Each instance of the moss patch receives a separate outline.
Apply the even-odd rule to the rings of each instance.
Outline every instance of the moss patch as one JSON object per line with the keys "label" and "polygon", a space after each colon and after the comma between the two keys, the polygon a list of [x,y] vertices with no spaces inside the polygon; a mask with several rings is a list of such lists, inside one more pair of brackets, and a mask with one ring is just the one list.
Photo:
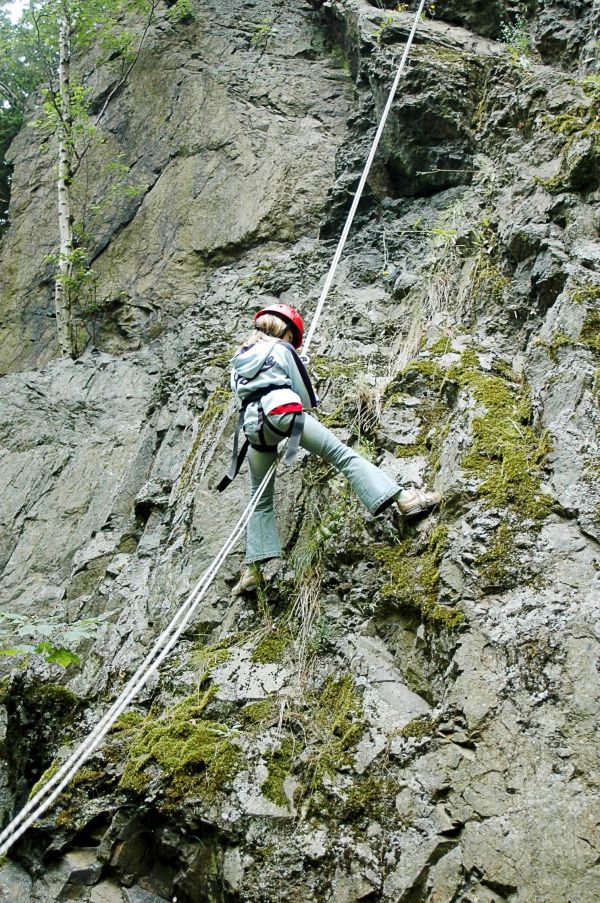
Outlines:
{"label": "moss patch", "polygon": [[281,743],[280,747],[267,755],[266,759],[268,770],[268,775],[261,787],[261,791],[266,798],[277,805],[283,807],[289,806],[289,800],[284,788],[285,780],[291,773],[293,769],[294,753],[294,740],[290,737],[286,737]]}
{"label": "moss patch", "polygon": [[425,544],[413,549],[413,542],[409,539],[394,547],[376,550],[376,558],[382,563],[387,575],[387,580],[382,589],[383,596],[393,599],[398,608],[418,613],[424,622],[436,629],[456,630],[464,623],[464,616],[462,612],[440,605],[437,600],[439,585],[439,564],[447,547],[447,527],[439,524],[430,534]]}
{"label": "moss patch", "polygon": [[266,725],[274,720],[277,710],[277,701],[275,697],[268,697],[264,699],[249,703],[241,710],[242,717],[245,723],[250,726],[259,726]]}
{"label": "moss patch", "polygon": [[510,589],[523,581],[522,566],[522,561],[514,544],[513,531],[508,523],[502,522],[498,528],[488,549],[476,559],[475,564],[478,569],[484,591],[502,591]]}
{"label": "moss patch", "polygon": [[313,357],[310,366],[311,373],[317,381],[323,380],[344,378],[345,379],[352,379],[362,368],[362,361],[356,356],[345,360],[341,360],[323,355]]}
{"label": "moss patch", "polygon": [[136,731],[130,744],[125,768],[119,785],[122,789],[144,794],[151,784],[172,804],[193,797],[212,799],[217,792],[226,787],[242,765],[242,754],[240,748],[231,742],[231,733],[227,726],[204,718],[204,712],[217,689],[211,686],[203,695],[191,696],[167,711],[158,719],[149,716]]}
{"label": "moss patch", "polygon": [[288,626],[282,622],[279,626],[269,631],[263,639],[262,638],[253,651],[251,658],[254,663],[267,664],[282,662],[285,650],[291,641],[292,637]]}
{"label": "moss patch", "polygon": [[548,515],[552,507],[552,498],[540,493],[539,486],[546,456],[550,449],[548,436],[537,436],[530,425],[531,411],[527,388],[524,384],[511,384],[507,379],[482,373],[476,364],[472,353],[464,352],[460,364],[450,368],[448,376],[470,391],[483,413],[473,419],[473,442],[462,462],[462,467],[480,480],[478,492],[492,507],[507,508],[534,521],[540,521]]}
{"label": "moss patch", "polygon": [[362,820],[366,818],[370,821],[374,819],[382,821],[397,818],[395,803],[396,796],[400,788],[397,781],[392,777],[376,774],[370,774],[360,777],[353,783],[341,808],[341,815],[344,822],[353,822]]}
{"label": "moss patch", "polygon": [[[600,96],[598,76],[590,76],[579,82],[584,92],[593,102],[588,105],[581,104],[573,106],[571,110],[556,116],[547,117],[544,123],[547,128],[564,139],[558,172],[555,176],[548,179],[536,179],[548,191],[555,192],[560,191],[567,187],[584,190],[594,188],[597,184],[597,180],[594,176],[600,156],[600,122],[598,106],[600,102]],[[588,139],[589,149],[586,154],[573,155],[571,152],[576,142]]]}
{"label": "moss patch", "polygon": [[435,735],[437,727],[437,722],[426,716],[419,716],[411,721],[398,731],[398,735],[405,738],[410,738],[421,739]]}
{"label": "moss patch", "polygon": [[217,418],[224,416],[233,397],[230,389],[220,386],[209,397],[199,420],[197,433],[180,473],[178,484],[178,488],[180,492],[186,489],[193,474],[196,458],[204,440],[206,431]]}
{"label": "moss patch", "polygon": [[[596,311],[592,311],[586,319],[582,327],[579,339],[580,342],[588,346],[597,352],[600,352],[600,312]],[[600,289],[599,294],[600,297]]]}
{"label": "moss patch", "polygon": [[29,794],[29,800],[50,781],[58,771],[60,766],[58,762],[54,761],[42,774],[37,782],[33,786]]}

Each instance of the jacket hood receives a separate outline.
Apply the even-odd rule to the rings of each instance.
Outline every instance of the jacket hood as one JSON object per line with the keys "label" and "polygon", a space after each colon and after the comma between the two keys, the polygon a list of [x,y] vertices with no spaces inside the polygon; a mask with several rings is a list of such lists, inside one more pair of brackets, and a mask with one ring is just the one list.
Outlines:
{"label": "jacket hood", "polygon": [[261,341],[251,345],[243,347],[232,359],[231,363],[234,370],[242,377],[246,379],[250,379],[256,376],[263,366],[277,343],[277,340],[266,342]]}

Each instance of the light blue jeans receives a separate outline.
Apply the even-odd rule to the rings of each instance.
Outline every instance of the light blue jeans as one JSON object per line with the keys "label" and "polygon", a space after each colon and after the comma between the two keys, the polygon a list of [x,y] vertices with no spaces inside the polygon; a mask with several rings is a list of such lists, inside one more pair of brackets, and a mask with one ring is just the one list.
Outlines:
{"label": "light blue jeans", "polygon": [[[385,509],[402,489],[377,467],[346,446],[329,430],[309,414],[305,414],[305,423],[300,442],[303,448],[328,462],[347,478],[350,485],[371,514],[376,514]],[[281,556],[281,546],[273,508],[275,474],[273,475],[256,509],[249,520],[247,532],[246,563],[258,562]],[[250,447],[248,457],[252,497],[277,456],[275,452],[262,452]],[[275,444],[281,439],[265,427],[265,438],[268,444]]]}

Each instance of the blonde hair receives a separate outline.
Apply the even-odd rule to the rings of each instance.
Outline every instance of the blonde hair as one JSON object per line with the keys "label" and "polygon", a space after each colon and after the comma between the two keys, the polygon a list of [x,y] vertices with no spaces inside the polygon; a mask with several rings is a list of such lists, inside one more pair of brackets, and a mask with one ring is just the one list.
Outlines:
{"label": "blonde hair", "polygon": [[271,338],[283,339],[285,335],[289,332],[291,337],[293,332],[289,324],[279,316],[268,313],[260,315],[255,323],[255,329],[244,341],[242,347],[246,347],[261,341],[266,341]]}

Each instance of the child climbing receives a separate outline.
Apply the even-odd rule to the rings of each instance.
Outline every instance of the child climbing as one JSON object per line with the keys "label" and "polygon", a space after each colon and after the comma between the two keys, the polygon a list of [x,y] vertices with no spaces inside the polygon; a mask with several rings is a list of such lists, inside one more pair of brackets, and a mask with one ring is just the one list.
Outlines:
{"label": "child climbing", "polygon": [[[340,442],[335,435],[307,412],[318,406],[318,400],[303,362],[297,352],[303,341],[304,325],[298,310],[283,304],[274,304],[259,311],[254,318],[254,330],[233,358],[231,384],[240,406],[240,414],[230,469],[217,488],[224,489],[235,476],[247,451],[252,495],[256,492],[276,458],[278,445],[284,438],[289,437],[286,461],[292,461],[299,445],[328,462],[343,475],[371,514],[376,515],[395,503],[404,518],[417,515],[435,506],[440,500],[439,494],[414,489],[404,490],[380,469]],[[261,563],[281,556],[281,546],[273,508],[274,474],[247,525],[246,568],[233,591],[236,595],[255,590],[262,580]],[[238,455],[238,435],[242,428],[247,442]]]}

